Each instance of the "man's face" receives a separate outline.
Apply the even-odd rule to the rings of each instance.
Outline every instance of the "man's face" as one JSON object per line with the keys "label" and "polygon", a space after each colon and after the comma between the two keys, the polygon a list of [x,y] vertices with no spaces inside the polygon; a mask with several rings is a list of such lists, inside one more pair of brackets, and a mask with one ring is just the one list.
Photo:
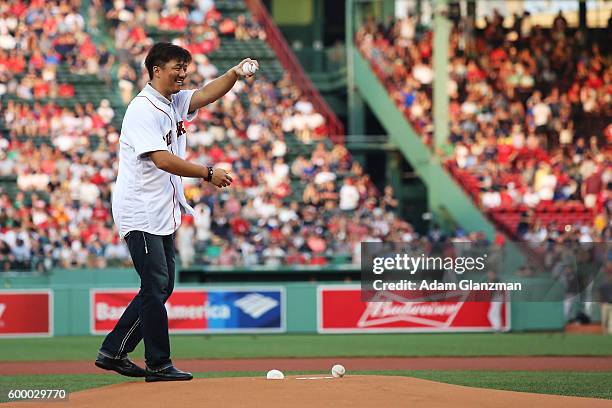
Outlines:
{"label": "man's face", "polygon": [[163,66],[156,68],[156,76],[163,87],[173,94],[179,92],[182,87],[187,74],[188,63],[184,61],[171,60]]}

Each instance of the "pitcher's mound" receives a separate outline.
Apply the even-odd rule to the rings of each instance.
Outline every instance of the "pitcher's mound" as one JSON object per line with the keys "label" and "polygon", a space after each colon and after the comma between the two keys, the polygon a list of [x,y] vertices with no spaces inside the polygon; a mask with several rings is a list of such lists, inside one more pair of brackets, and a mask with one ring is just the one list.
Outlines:
{"label": "pitcher's mound", "polygon": [[[230,378],[198,379],[187,382],[166,382],[154,383],[136,382],[124,383],[71,394],[68,403],[53,403],[49,405],[58,408],[63,406],[76,407],[206,407],[239,408],[248,407],[277,408],[303,408],[326,407],[340,408],[381,407],[417,407],[421,408],[438,407],[466,408],[481,407],[538,407],[542,408],[575,407],[595,408],[600,407],[610,407],[612,403],[606,400],[524,393],[467,387],[399,376],[349,376],[337,379],[330,378],[300,379],[293,376],[282,380],[267,380],[263,378]],[[24,403],[16,406],[40,408],[42,403]],[[325,377],[312,375],[299,377]]]}

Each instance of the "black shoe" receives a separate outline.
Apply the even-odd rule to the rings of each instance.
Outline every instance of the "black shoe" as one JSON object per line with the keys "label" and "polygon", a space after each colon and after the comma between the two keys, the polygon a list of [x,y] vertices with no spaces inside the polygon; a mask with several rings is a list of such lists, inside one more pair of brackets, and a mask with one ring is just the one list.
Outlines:
{"label": "black shoe", "polygon": [[122,358],[116,359],[111,358],[98,353],[95,363],[96,366],[103,369],[108,370],[114,371],[122,375],[130,377],[145,377],[147,374],[145,370],[134,363],[126,356]]}
{"label": "black shoe", "polygon": [[145,382],[167,381],[187,381],[192,379],[193,377],[191,373],[186,372],[179,370],[173,366],[170,366],[161,370],[154,371],[147,368],[146,373]]}

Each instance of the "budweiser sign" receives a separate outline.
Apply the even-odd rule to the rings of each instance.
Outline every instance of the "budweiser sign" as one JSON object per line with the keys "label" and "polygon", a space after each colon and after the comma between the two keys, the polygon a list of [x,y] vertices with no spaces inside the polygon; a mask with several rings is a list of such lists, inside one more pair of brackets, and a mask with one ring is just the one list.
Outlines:
{"label": "budweiser sign", "polygon": [[318,290],[318,331],[322,333],[347,332],[410,332],[471,331],[497,331],[509,329],[509,305],[504,303],[464,301],[464,295],[452,300],[438,301],[425,301],[421,299],[412,300],[399,297],[395,294],[382,292],[376,295],[372,302],[363,302],[359,286],[321,286]]}
{"label": "budweiser sign", "polygon": [[463,303],[457,302],[452,303],[448,302],[416,303],[394,302],[369,302],[358,323],[359,327],[375,326],[384,323],[400,321],[415,322],[433,325],[431,326],[447,325],[462,307]]}

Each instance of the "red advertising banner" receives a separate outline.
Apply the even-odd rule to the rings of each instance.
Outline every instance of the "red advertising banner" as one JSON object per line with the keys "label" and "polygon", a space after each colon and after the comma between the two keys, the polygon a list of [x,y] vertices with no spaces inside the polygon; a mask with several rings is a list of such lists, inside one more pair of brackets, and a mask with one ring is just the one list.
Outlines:
{"label": "red advertising banner", "polygon": [[20,291],[12,290],[10,291],[0,291],[0,337],[45,337],[53,335],[53,302],[51,290],[26,290]]}
{"label": "red advertising banner", "polygon": [[463,301],[459,298],[455,301],[407,301],[392,294],[380,294],[376,302],[362,302],[360,286],[319,286],[317,293],[318,322],[317,329],[319,333],[380,332],[464,332],[507,331],[510,327],[510,308],[508,302],[487,302]]}
{"label": "red advertising banner", "polygon": [[[174,332],[201,332],[206,326],[206,293],[202,291],[182,291],[176,290],[166,304],[169,322],[169,331]],[[104,334],[111,331],[127,307],[138,291],[129,289],[123,290],[108,289],[99,291],[95,290],[91,292],[91,333],[96,334]]]}

